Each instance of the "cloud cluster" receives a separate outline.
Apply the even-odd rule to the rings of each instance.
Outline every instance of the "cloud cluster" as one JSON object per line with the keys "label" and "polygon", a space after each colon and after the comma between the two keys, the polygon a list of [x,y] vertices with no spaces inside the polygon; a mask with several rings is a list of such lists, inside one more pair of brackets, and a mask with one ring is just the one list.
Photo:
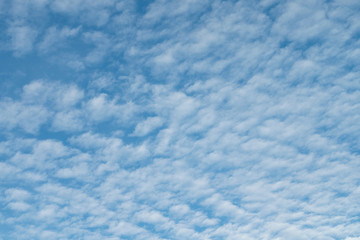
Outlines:
{"label": "cloud cluster", "polygon": [[6,34],[0,40],[4,42],[0,57],[11,63],[16,63],[22,74],[15,75],[3,66],[0,85],[5,89],[0,98],[0,205],[0,239],[267,239],[358,239],[360,226],[358,205],[360,194],[359,160],[360,144],[359,37],[360,29],[358,13],[360,6],[356,1],[207,1],[189,0],[185,1],[159,0],[144,2],[125,0],[88,1],[84,0],[66,1],[23,0],[0,3],[9,10],[0,12],[5,21],[0,27]]}

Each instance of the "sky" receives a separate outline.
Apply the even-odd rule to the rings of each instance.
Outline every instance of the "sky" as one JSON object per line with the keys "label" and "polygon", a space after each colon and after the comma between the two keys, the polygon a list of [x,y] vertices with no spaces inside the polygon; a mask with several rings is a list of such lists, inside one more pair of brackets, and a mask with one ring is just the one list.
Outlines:
{"label": "sky", "polygon": [[360,0],[292,0],[286,1],[264,0],[249,1],[220,0],[0,0],[0,240],[8,239],[165,240],[255,240],[360,239]]}

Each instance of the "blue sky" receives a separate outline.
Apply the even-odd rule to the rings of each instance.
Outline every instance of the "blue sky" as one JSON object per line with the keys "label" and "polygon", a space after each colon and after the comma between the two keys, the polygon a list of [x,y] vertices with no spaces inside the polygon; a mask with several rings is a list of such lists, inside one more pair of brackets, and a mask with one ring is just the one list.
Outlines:
{"label": "blue sky", "polygon": [[0,0],[0,239],[144,239],[148,240],[181,239],[229,239],[360,240],[360,67],[360,2],[356,0],[283,1],[157,0]]}

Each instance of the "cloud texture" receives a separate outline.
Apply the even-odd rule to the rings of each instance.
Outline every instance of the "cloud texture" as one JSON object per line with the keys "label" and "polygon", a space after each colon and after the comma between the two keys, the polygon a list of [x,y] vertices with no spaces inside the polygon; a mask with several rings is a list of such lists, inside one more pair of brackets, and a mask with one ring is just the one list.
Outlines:
{"label": "cloud texture", "polygon": [[360,157],[360,22],[358,1],[220,1],[188,0],[184,1],[80,0],[15,0],[0,2],[1,31],[0,44],[0,133],[0,239],[215,239],[322,239],[358,239],[360,235]]}

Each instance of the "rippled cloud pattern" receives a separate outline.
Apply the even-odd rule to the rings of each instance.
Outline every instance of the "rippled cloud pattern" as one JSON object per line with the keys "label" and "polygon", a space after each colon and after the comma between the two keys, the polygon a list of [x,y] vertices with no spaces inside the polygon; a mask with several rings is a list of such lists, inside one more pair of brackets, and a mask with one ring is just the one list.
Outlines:
{"label": "rippled cloud pattern", "polygon": [[125,239],[168,240],[255,240],[360,239],[360,0],[299,0],[287,1],[259,0],[255,1],[211,0],[0,0],[0,239],[53,239],[120,240]]}

